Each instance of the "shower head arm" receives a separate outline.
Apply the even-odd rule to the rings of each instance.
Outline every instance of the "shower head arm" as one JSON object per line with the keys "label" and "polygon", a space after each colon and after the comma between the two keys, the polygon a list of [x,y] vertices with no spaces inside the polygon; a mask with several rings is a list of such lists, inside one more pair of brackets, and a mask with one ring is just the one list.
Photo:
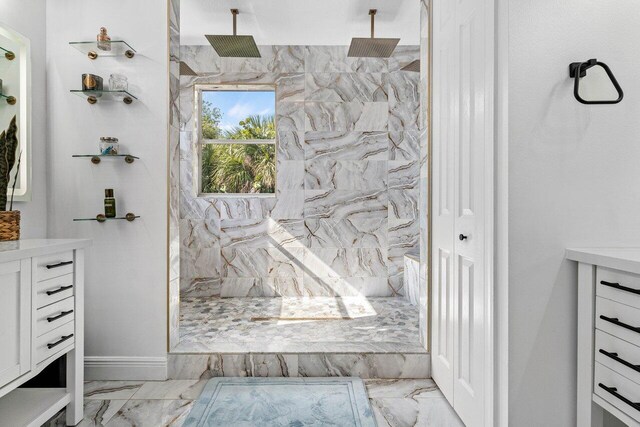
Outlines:
{"label": "shower head arm", "polygon": [[231,12],[233,16],[233,35],[236,36],[237,34],[237,15],[239,14],[239,10],[237,9],[231,9]]}
{"label": "shower head arm", "polygon": [[370,9],[369,12],[371,24],[371,36],[372,40],[374,38],[375,22],[375,16],[377,12],[377,10],[375,9]]}

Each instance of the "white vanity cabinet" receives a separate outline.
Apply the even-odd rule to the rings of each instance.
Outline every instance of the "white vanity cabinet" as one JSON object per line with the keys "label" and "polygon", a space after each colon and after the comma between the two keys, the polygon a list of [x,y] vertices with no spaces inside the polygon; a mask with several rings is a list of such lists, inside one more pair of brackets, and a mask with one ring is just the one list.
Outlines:
{"label": "white vanity cabinet", "polygon": [[30,263],[26,260],[17,260],[0,264],[0,343],[0,386],[7,384],[30,370],[31,350],[30,342],[31,320],[31,296]]}
{"label": "white vanity cabinet", "polygon": [[595,249],[567,249],[567,258],[578,263],[578,325],[577,370],[577,426],[604,426],[604,409],[629,426],[640,426],[640,248],[599,248]]}
{"label": "white vanity cabinet", "polygon": [[[87,240],[43,239],[0,243],[0,426],[39,426],[61,409],[67,406],[67,425],[75,425],[83,419],[83,372],[84,366],[83,345],[84,248],[91,243]],[[34,377],[50,364],[65,354],[67,355],[67,388],[17,388]]]}

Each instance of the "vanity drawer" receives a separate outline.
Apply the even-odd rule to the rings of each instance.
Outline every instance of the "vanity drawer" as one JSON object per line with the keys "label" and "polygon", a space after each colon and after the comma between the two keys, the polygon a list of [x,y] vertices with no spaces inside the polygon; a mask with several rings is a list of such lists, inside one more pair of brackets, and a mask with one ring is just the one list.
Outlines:
{"label": "vanity drawer", "polygon": [[74,260],[73,251],[68,251],[34,258],[34,262],[36,267],[36,274],[35,281],[42,281],[72,273],[74,270]]}
{"label": "vanity drawer", "polygon": [[616,301],[640,309],[640,275],[625,272],[602,267],[598,267],[596,274],[596,295]]}
{"label": "vanity drawer", "polygon": [[63,300],[39,309],[36,311],[36,336],[38,337],[64,324],[74,320],[75,316],[74,309],[75,311],[75,297],[70,297]]}
{"label": "vanity drawer", "polygon": [[69,322],[44,334],[36,339],[36,348],[35,352],[36,356],[36,363],[38,364],[50,357],[74,344],[75,340],[74,332],[74,322]]}
{"label": "vanity drawer", "polygon": [[595,363],[594,376],[594,393],[637,421],[640,421],[640,404],[637,405],[633,402],[640,402],[640,385],[639,385],[599,363]]}
{"label": "vanity drawer", "polygon": [[640,346],[640,310],[611,300],[600,297],[596,297],[596,312],[595,325],[597,329],[604,331],[614,336],[627,341],[635,345]]}
{"label": "vanity drawer", "polygon": [[41,308],[74,295],[74,274],[68,274],[63,276],[58,277],[44,281],[39,282],[35,285],[37,294],[36,296],[37,304],[37,308]]}
{"label": "vanity drawer", "polygon": [[640,348],[621,339],[608,334],[600,330],[596,330],[595,337],[595,360],[605,366],[611,369],[640,385]]}

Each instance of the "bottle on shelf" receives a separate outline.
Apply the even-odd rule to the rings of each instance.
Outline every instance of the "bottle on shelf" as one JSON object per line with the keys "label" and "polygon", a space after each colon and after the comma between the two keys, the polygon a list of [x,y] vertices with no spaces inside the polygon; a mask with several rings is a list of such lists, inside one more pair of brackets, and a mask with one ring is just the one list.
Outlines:
{"label": "bottle on shelf", "polygon": [[105,51],[110,51],[111,49],[111,39],[109,35],[107,34],[107,30],[105,27],[101,27],[100,30],[99,34],[97,36],[97,45],[98,49]]}
{"label": "bottle on shelf", "polygon": [[116,201],[114,197],[114,193],[113,189],[105,189],[105,197],[104,201],[105,215],[106,218],[116,218]]}

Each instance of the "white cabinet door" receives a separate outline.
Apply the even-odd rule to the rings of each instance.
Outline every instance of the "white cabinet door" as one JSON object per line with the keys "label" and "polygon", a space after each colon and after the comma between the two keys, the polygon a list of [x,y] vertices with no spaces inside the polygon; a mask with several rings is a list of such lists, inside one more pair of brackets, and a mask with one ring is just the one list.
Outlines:
{"label": "white cabinet door", "polygon": [[432,0],[433,39],[432,56],[433,61],[432,181],[432,364],[434,379],[465,424],[469,427],[491,425],[491,413],[487,399],[487,387],[490,383],[492,360],[488,357],[491,353],[489,306],[490,272],[487,268],[487,253],[492,250],[486,237],[491,231],[488,210],[492,204],[493,118],[493,0]]}
{"label": "white cabinet door", "polygon": [[31,282],[30,278],[31,272],[30,259],[10,262],[0,264],[0,387],[16,379],[30,370],[31,360]]}

